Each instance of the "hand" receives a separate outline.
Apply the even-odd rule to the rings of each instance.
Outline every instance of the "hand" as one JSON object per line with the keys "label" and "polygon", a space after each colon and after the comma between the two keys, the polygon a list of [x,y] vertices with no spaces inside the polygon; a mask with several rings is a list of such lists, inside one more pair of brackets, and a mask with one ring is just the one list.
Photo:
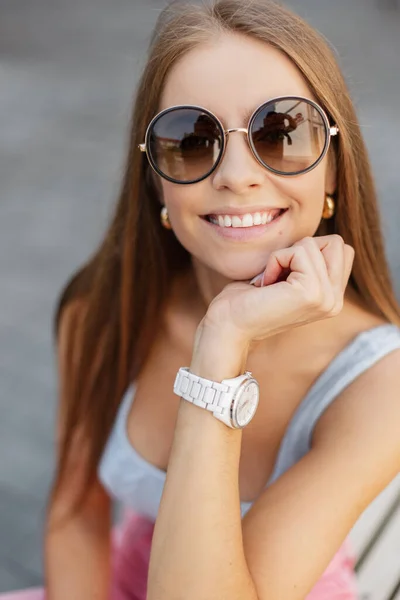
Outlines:
{"label": "hand", "polygon": [[235,282],[227,285],[217,297],[211,302],[203,323],[204,327],[232,334],[230,338],[248,343],[254,340],[260,340],[288,329],[337,315],[342,310],[344,294],[350,275],[354,259],[354,249],[345,243],[338,234],[319,237],[306,237],[289,248],[278,250],[271,253],[264,271],[254,285],[243,282]]}

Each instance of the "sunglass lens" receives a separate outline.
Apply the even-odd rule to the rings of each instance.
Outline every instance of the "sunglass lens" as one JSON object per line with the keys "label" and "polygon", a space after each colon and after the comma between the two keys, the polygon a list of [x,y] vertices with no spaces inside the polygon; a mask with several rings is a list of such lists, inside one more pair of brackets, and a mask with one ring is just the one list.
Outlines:
{"label": "sunglass lens", "polygon": [[172,181],[183,183],[189,183],[199,181],[205,177],[213,170],[221,155],[223,147],[223,132],[217,121],[205,112],[194,108],[177,108],[161,114],[153,124],[149,133],[148,148],[153,165],[159,174]]}
{"label": "sunglass lens", "polygon": [[318,162],[324,152],[327,142],[327,127],[321,112],[312,104],[302,100],[293,98],[280,100],[266,104],[256,113],[251,125],[251,138],[254,149],[262,163],[280,173],[285,174],[294,174],[303,172],[309,169]]}

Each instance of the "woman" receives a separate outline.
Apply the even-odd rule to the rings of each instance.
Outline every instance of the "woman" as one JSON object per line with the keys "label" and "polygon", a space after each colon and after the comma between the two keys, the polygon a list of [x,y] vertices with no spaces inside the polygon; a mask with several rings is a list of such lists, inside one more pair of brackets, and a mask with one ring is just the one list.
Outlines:
{"label": "woman", "polygon": [[[249,600],[352,599],[357,597],[353,556],[346,536],[362,512],[398,473],[400,446],[397,429],[400,411],[395,392],[400,382],[400,313],[391,285],[384,253],[375,191],[365,147],[349,95],[333,54],[322,37],[296,15],[268,0],[218,0],[210,5],[172,4],[160,14],[136,98],[126,170],[113,222],[95,255],[73,278],[62,295],[56,320],[60,371],[59,464],[50,504],[46,537],[46,587],[49,600],[219,598]],[[127,521],[110,541],[111,500],[115,496],[128,508]],[[279,115],[269,129],[267,115]]]}

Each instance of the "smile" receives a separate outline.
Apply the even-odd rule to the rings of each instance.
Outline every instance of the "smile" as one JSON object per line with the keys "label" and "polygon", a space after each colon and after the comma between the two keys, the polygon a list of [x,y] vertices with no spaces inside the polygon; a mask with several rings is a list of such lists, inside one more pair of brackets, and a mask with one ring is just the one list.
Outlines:
{"label": "smile", "polygon": [[255,213],[247,213],[243,215],[234,215],[224,214],[203,216],[201,220],[211,232],[213,232],[220,237],[235,242],[249,242],[270,233],[281,221],[289,209],[272,209],[274,210]]}
{"label": "smile", "polygon": [[242,216],[225,214],[224,216],[220,214],[216,215],[211,214],[206,216],[206,220],[220,227],[244,228],[268,224],[281,215],[286,209],[274,209],[269,211],[252,213],[247,213]]}

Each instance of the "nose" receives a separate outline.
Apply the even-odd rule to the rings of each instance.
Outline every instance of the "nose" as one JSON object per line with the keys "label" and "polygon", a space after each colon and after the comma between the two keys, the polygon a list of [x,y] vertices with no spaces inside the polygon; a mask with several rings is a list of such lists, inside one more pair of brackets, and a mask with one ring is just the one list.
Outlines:
{"label": "nose", "polygon": [[222,159],[213,175],[213,185],[217,190],[228,189],[239,195],[245,194],[248,189],[260,186],[263,182],[266,176],[266,170],[258,162],[254,156],[249,145],[247,129],[240,128],[226,130],[227,137],[225,151]]}

